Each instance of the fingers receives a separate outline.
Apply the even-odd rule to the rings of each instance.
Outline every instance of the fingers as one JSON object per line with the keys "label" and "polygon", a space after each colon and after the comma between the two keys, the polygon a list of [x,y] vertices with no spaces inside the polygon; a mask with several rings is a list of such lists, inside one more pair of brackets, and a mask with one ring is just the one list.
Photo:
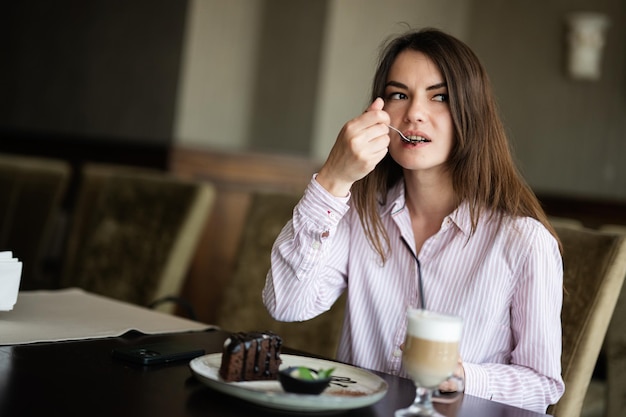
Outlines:
{"label": "fingers", "polygon": [[384,103],[382,99],[378,98],[368,106],[364,113],[347,122],[341,130],[326,162],[318,174],[317,179],[320,184],[334,195],[345,195],[353,183],[371,172],[387,153],[390,139],[388,133],[389,116],[383,109]]}
{"label": "fingers", "polygon": [[455,379],[449,379],[440,384],[438,388],[440,392],[455,392],[460,391],[458,383],[459,382]]}
{"label": "fingers", "polygon": [[362,115],[352,120],[359,120],[368,125],[372,125],[378,123],[386,125],[390,123],[390,119],[388,113],[383,110],[384,106],[384,102],[382,98],[378,97],[370,104]]}
{"label": "fingers", "polygon": [[384,107],[384,102],[382,98],[378,97],[369,105],[365,112],[376,110],[382,110]]}
{"label": "fingers", "polygon": [[464,381],[460,379],[455,377],[451,377],[446,381],[439,385],[438,389],[433,393],[432,400],[433,403],[451,404],[457,401],[461,398],[464,391]]}
{"label": "fingers", "polygon": [[454,375],[460,378],[464,379],[465,375],[462,358],[460,357],[459,356],[458,361],[457,367],[454,374]]}
{"label": "fingers", "polygon": [[383,110],[384,102],[381,98],[376,98],[367,108],[364,113],[346,123],[343,128],[339,138],[343,137],[354,144],[363,144],[363,142],[374,142],[369,145],[376,151],[386,150],[388,143],[388,137],[389,129],[387,126],[390,121],[388,113]]}

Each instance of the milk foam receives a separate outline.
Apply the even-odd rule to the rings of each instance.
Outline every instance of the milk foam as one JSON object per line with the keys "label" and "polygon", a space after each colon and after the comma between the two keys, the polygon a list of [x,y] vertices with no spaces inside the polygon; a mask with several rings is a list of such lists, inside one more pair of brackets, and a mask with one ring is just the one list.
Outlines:
{"label": "milk foam", "polygon": [[456,342],[460,340],[462,329],[462,320],[460,317],[447,315],[425,310],[417,309],[409,309],[407,312],[408,322],[407,333],[412,336],[428,340],[447,342]]}

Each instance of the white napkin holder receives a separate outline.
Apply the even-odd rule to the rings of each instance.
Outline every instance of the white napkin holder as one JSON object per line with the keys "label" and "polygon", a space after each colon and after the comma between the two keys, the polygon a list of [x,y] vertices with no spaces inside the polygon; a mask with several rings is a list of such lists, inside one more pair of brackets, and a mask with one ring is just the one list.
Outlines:
{"label": "white napkin holder", "polygon": [[8,311],[12,310],[17,301],[21,277],[22,267],[22,262],[18,261],[18,259],[14,258],[11,251],[0,252],[0,311]]}

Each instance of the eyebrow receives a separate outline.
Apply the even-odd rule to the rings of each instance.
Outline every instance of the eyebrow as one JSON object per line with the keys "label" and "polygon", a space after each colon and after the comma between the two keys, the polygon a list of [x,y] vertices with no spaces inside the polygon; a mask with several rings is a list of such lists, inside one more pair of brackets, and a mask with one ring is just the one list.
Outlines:
{"label": "eyebrow", "polygon": [[[442,82],[426,87],[426,91],[436,90],[442,88],[447,88],[447,84],[446,82]],[[390,87],[388,86],[395,87],[404,89],[408,89],[408,88],[405,84],[395,81],[390,81],[386,83],[385,87]]]}

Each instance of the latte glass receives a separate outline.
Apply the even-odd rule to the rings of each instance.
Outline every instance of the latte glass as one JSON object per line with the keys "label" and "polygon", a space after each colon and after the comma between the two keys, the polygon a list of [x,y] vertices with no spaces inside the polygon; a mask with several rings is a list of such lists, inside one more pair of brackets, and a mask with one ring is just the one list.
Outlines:
{"label": "latte glass", "polygon": [[395,417],[428,416],[439,416],[432,405],[432,393],[443,382],[453,375],[459,361],[459,343],[461,336],[463,323],[462,318],[419,309],[409,309],[407,313],[408,322],[406,338],[403,354],[403,362],[404,368],[415,383],[416,387],[416,395],[414,403],[407,408],[396,411]]}

